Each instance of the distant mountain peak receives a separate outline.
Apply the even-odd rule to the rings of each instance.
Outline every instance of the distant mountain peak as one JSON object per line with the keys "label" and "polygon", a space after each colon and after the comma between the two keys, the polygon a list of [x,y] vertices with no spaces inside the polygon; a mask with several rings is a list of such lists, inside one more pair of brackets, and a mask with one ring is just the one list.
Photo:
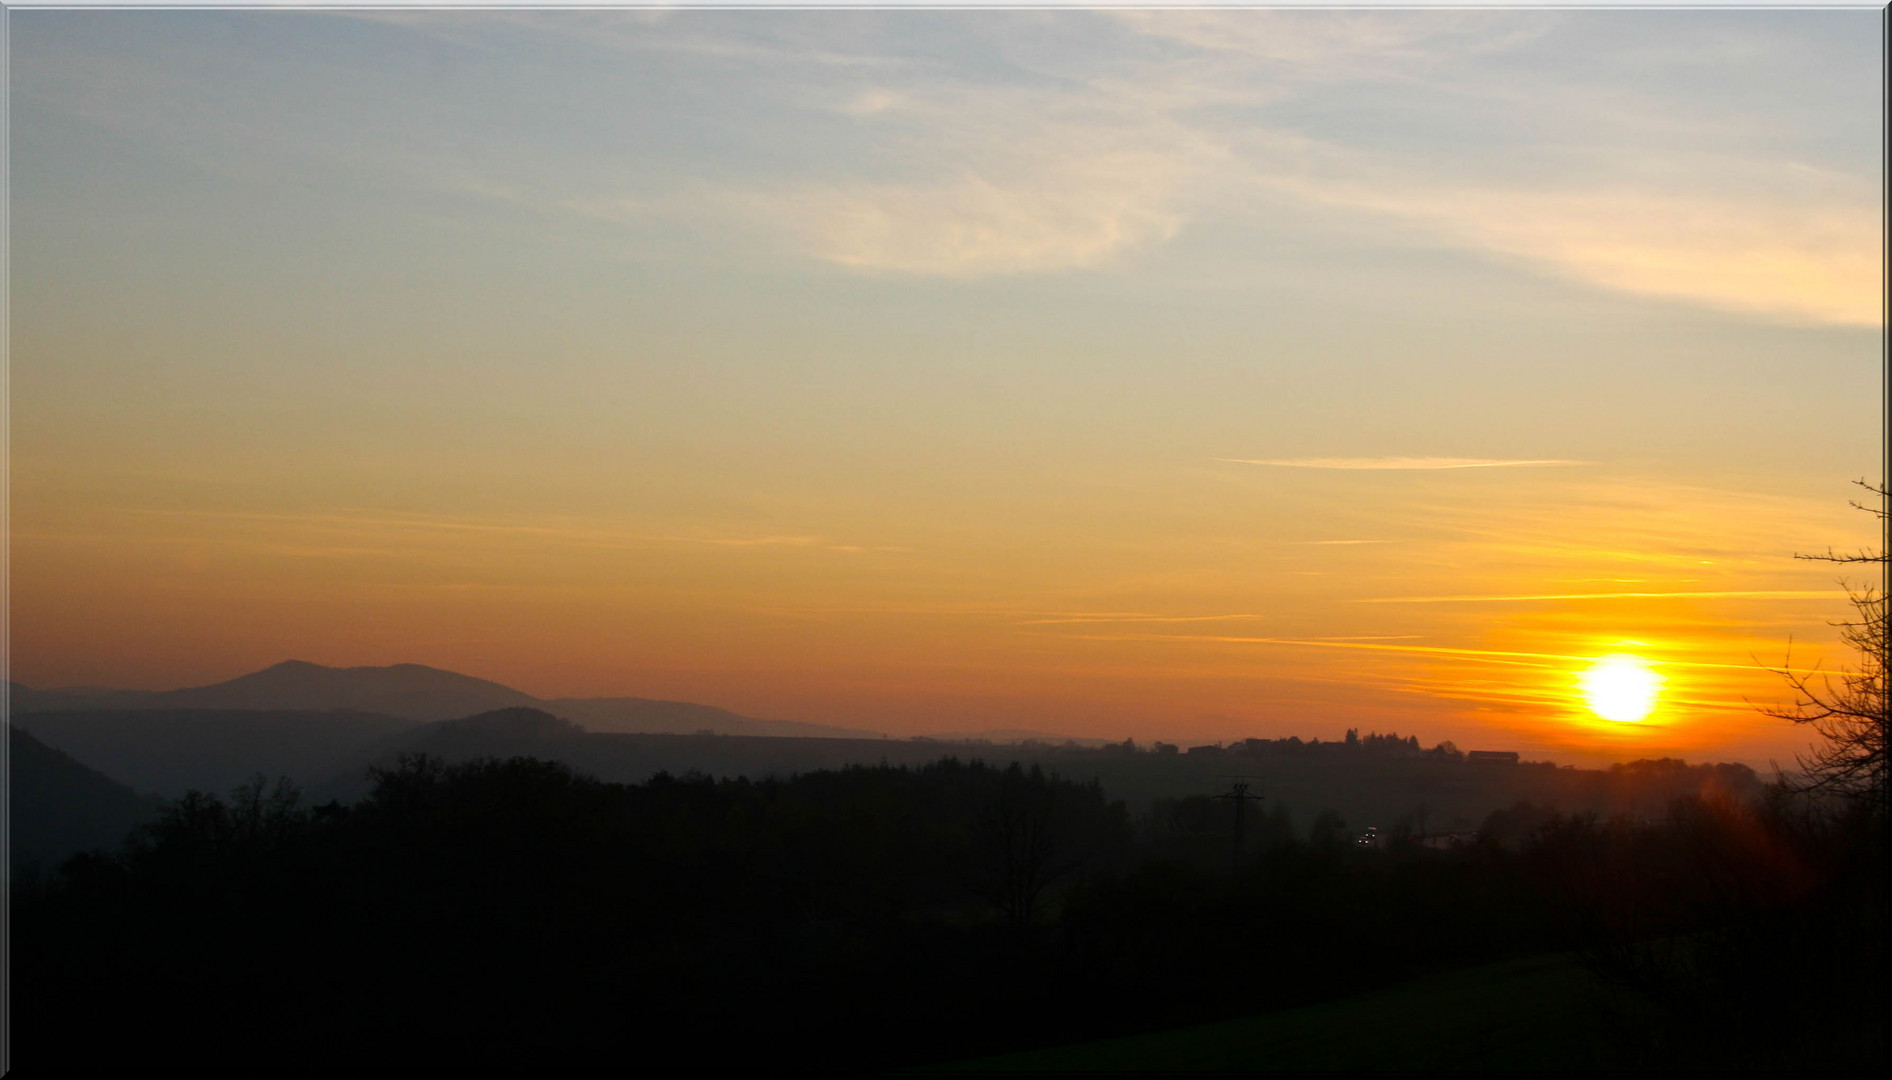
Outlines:
{"label": "distant mountain peak", "polygon": [[288,659],[272,665],[251,674],[256,675],[271,673],[296,672],[303,672],[319,670],[330,670],[321,665],[307,661],[295,659]]}
{"label": "distant mountain peak", "polygon": [[417,663],[405,662],[386,665],[368,665],[334,666],[294,658],[284,660],[249,674],[258,675],[273,672],[321,672],[344,673],[393,672],[426,672],[450,675],[470,679],[475,678]]}
{"label": "distant mountain peak", "polygon": [[367,713],[424,724],[472,717],[510,709],[544,710],[594,732],[802,736],[882,739],[882,733],[814,723],[751,718],[709,705],[635,698],[560,699],[546,700],[490,680],[416,663],[337,667],[291,658],[219,683],[167,691],[85,690],[38,691],[13,682],[10,689],[12,711],[20,714],[89,710],[218,710],[252,712]]}
{"label": "distant mountain peak", "polygon": [[219,683],[152,694],[112,695],[111,705],[133,705],[146,708],[201,708],[254,710],[358,710],[426,722],[466,716],[502,708],[540,704],[533,696],[491,681],[416,664],[378,666],[333,667],[298,659],[290,659]]}

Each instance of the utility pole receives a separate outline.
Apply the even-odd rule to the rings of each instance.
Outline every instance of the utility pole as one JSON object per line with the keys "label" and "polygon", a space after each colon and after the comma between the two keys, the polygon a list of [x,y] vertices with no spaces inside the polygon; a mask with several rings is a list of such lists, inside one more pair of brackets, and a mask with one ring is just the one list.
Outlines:
{"label": "utility pole", "polygon": [[1233,851],[1235,862],[1239,864],[1244,848],[1243,841],[1246,804],[1250,801],[1261,802],[1264,796],[1249,793],[1250,785],[1248,781],[1253,778],[1242,776],[1227,776],[1221,778],[1233,781],[1232,789],[1226,793],[1212,797],[1234,801],[1234,847]]}

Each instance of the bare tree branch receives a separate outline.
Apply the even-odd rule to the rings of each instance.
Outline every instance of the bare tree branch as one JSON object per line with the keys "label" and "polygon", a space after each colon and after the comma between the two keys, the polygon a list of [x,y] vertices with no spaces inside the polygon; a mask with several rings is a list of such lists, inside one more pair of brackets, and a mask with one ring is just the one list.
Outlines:
{"label": "bare tree branch", "polygon": [[[1884,545],[1876,552],[1863,550],[1855,554],[1795,555],[1799,558],[1846,564],[1877,564],[1880,568],[1880,582],[1857,585],[1843,581],[1856,617],[1832,624],[1840,629],[1840,641],[1857,655],[1857,663],[1833,674],[1793,671],[1789,660],[1774,670],[1795,694],[1792,706],[1762,709],[1765,714],[1811,727],[1822,739],[1797,760],[1804,775],[1796,789],[1811,793],[1829,793],[1864,802],[1883,817],[1887,806],[1887,732],[1886,663],[1888,643],[1886,582],[1887,554]],[[1886,486],[1861,480],[1856,483],[1881,499],[1878,505],[1850,504],[1877,516],[1883,530],[1887,521]]]}

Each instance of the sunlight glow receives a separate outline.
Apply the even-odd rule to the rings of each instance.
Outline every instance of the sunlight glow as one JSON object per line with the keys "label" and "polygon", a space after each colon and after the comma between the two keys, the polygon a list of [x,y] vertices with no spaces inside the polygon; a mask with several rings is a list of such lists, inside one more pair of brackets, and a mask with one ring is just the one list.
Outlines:
{"label": "sunlight glow", "polygon": [[1580,677],[1579,681],[1586,701],[1591,710],[1606,720],[1628,723],[1639,722],[1653,712],[1662,680],[1646,660],[1633,655],[1615,654],[1597,659]]}

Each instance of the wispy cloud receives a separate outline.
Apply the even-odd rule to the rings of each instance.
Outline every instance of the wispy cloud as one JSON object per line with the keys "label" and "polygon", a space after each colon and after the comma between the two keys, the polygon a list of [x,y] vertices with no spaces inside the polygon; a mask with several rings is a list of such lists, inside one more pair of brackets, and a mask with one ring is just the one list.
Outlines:
{"label": "wispy cloud", "polygon": [[[1434,470],[1505,467],[1570,466],[1592,464],[1586,461],[1558,459],[1487,459],[1432,457],[1379,457],[1373,458],[1211,459],[1219,462],[1278,467],[1346,470]],[[1317,541],[1312,543],[1369,543],[1381,541]]]}
{"label": "wispy cloud", "polygon": [[753,220],[784,232],[813,257],[859,270],[952,277],[977,277],[1098,267],[1120,254],[1172,238],[1184,220],[1163,198],[1177,170],[1169,161],[1135,154],[1107,154],[1038,172],[996,177],[972,171],[946,182],[812,186],[778,191],[729,193],[726,204]]}
{"label": "wispy cloud", "polygon": [[[1541,47],[1561,29],[1559,19],[1474,12],[1320,13],[1199,11],[1122,13],[1121,18],[1144,35],[1195,49],[1212,74],[1187,80],[1189,91],[1206,99],[1314,99],[1341,84],[1356,94],[1397,93],[1385,107],[1432,118],[1424,102],[1450,102],[1462,122],[1473,90],[1488,131],[1462,159],[1360,139],[1338,126],[1244,131],[1232,167],[1247,172],[1248,185],[1306,206],[1327,206],[1379,218],[1383,227],[1405,227],[1419,238],[1607,290],[1803,322],[1877,327],[1881,321],[1883,215],[1881,178],[1816,164],[1783,149],[1795,132],[1747,113],[1723,112],[1652,73],[1631,93],[1622,83],[1530,74],[1480,65],[1535,53],[1555,65],[1559,50]],[[1536,172],[1480,167],[1477,151],[1508,144],[1556,165]],[[1518,77],[1492,82],[1499,69]]]}
{"label": "wispy cloud", "polygon": [[1192,616],[1168,616],[1137,613],[1073,613],[1054,617],[1037,618],[1021,621],[1018,625],[1087,624],[1106,623],[1154,623],[1158,624],[1264,620],[1270,616],[1255,614],[1227,614]]}
{"label": "wispy cloud", "polygon": [[1387,162],[1359,158],[1327,175],[1278,180],[1305,199],[1383,214],[1426,230],[1447,244],[1486,251],[1564,277],[1609,290],[1806,321],[1864,326],[1880,325],[1883,281],[1879,240],[1884,220],[1876,204],[1876,185],[1802,168],[1783,167],[1771,186],[1791,190],[1734,195],[1643,187],[1621,187],[1611,190],[1493,188],[1420,175]]}
{"label": "wispy cloud", "polygon": [[1620,592],[1469,596],[1390,597],[1355,599],[1347,602],[1392,604],[1467,603],[1625,599],[1687,599],[1706,598],[1729,599],[1783,599],[1828,600],[1845,598],[1847,594],[1838,590],[1725,590],[1719,591]]}
{"label": "wispy cloud", "polygon": [[1219,140],[1147,100],[1139,80],[1112,80],[1108,65],[1084,79],[992,85],[965,73],[909,73],[903,85],[872,85],[826,105],[869,137],[867,157],[856,172],[877,178],[813,178],[794,183],[732,187],[711,196],[727,210],[785,236],[808,255],[858,270],[962,278],[1094,268],[1175,237],[1191,215],[1193,186],[1220,170],[1227,153]]}
{"label": "wispy cloud", "polygon": [[[1432,656],[1499,665],[1564,670],[1595,662],[1597,654],[1560,653],[1455,647],[1388,644],[1383,642],[1411,636],[1367,636],[1356,638],[1293,638],[1192,634],[1125,633],[1113,635],[1069,635],[1080,640],[1166,642],[1180,644],[1226,644],[1348,649]],[[1735,664],[1677,659],[1652,660],[1656,667],[1738,671],[1752,673],[1767,670],[1760,664]],[[1771,670],[1789,670],[1799,673],[1816,674],[1818,669],[1776,667]]]}
{"label": "wispy cloud", "polygon": [[1084,640],[1127,640],[1160,641],[1181,644],[1235,644],[1348,649],[1447,656],[1479,662],[1528,667],[1555,667],[1588,661],[1595,658],[1572,655],[1409,645],[1384,644],[1372,641],[1188,634],[1133,634],[1083,636]]}
{"label": "wispy cloud", "polygon": [[719,546],[750,547],[784,546],[803,547],[822,545],[824,540],[816,536],[733,536],[727,537],[705,536],[659,536],[647,538],[682,543],[700,543]]}
{"label": "wispy cloud", "polygon": [[[1601,289],[1792,320],[1870,326],[1881,319],[1881,182],[1794,153],[1796,120],[1785,110],[1765,123],[1654,77],[1631,99],[1618,81],[1580,70],[1539,71],[1528,62],[1584,46],[1567,21],[1540,13],[1166,11],[1061,12],[1017,42],[1018,12],[958,20],[956,46],[915,48],[906,12],[732,20],[702,12],[361,13],[381,28],[425,35],[485,62],[535,38],[565,55],[599,54],[625,62],[534,71],[549,97],[607,102],[650,90],[628,74],[587,83],[594,71],[694,73],[677,84],[740,86],[743,109],[715,114],[718,145],[748,139],[760,164],[745,172],[624,120],[636,111],[588,107],[582,131],[539,123],[509,128],[489,110],[464,114],[444,99],[390,118],[379,104],[412,86],[314,52],[280,64],[202,49],[188,74],[155,64],[139,50],[26,53],[15,62],[24,99],[146,141],[223,173],[364,178],[482,201],[574,211],[629,227],[737,223],[779,238],[799,256],[875,273],[965,278],[1106,268],[1182,236],[1193,222],[1244,227],[1317,219],[1355,234],[1464,250]],[[1445,154],[1425,129],[1393,141],[1360,117],[1426,119],[1454,139],[1475,121],[1482,134]],[[777,152],[804,131],[829,153]],[[1537,169],[1492,168],[1492,160],[1545,162]],[[713,94],[677,109],[725,107]]]}
{"label": "wispy cloud", "polygon": [[[849,553],[910,552],[912,547],[842,542],[816,534],[667,533],[636,531],[578,518],[547,523],[469,518],[440,515],[388,514],[366,511],[275,512],[130,508],[122,512],[147,517],[239,522],[269,526],[299,534],[334,534],[426,546],[430,535],[459,533],[507,536],[533,544],[614,549],[674,545],[745,549],[794,548]],[[253,547],[262,544],[254,530],[218,533],[219,543]],[[374,548],[382,553],[393,548]]]}
{"label": "wispy cloud", "polygon": [[1429,65],[1442,50],[1490,49],[1543,34],[1549,25],[1526,26],[1494,19],[1483,13],[1430,12],[1424,17],[1389,17],[1379,12],[1181,9],[1113,11],[1113,18],[1145,35],[1268,66],[1270,73],[1295,80],[1331,81],[1408,74]]}

